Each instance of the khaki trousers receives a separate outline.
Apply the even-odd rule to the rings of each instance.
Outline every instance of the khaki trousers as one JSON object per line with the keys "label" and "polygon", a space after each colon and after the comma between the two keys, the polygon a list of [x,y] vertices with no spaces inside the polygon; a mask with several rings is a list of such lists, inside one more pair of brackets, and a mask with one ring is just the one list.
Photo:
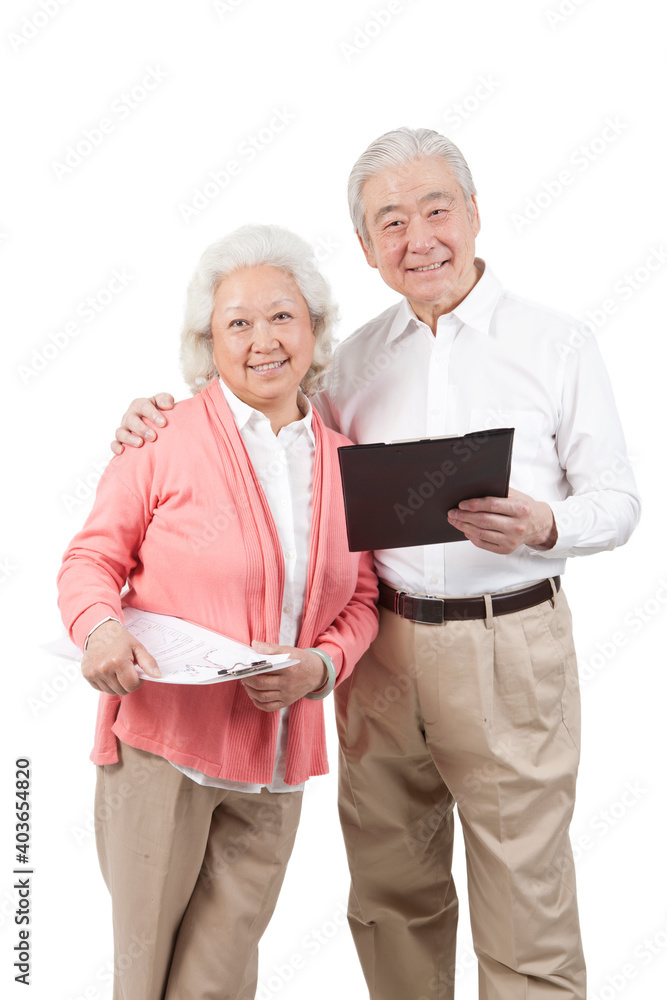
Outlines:
{"label": "khaki trousers", "polygon": [[162,758],[124,744],[119,747],[120,763],[98,767],[95,809],[98,852],[103,875],[112,897],[114,937],[114,1000],[253,1000],[256,991],[258,942],[274,910],[296,834],[302,801],[302,792],[248,794],[200,786]]}
{"label": "khaki trousers", "polygon": [[337,693],[337,716],[341,748],[340,811],[352,879],[349,920],[372,1000],[451,1000],[454,994],[457,897],[451,874],[454,805],[458,811],[465,841],[472,933],[479,966],[480,1000],[582,1000],[585,996],[585,969],[580,940],[573,862],[568,833],[574,802],[579,753],[579,692],[569,610],[562,590],[552,602],[485,621],[451,622],[438,626],[411,623],[382,608],[379,636]]}

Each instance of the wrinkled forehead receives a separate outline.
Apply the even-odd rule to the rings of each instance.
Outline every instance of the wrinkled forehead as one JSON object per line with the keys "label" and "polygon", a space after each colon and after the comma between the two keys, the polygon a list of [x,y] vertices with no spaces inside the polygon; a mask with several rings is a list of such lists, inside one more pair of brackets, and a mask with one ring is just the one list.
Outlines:
{"label": "wrinkled forehead", "polygon": [[408,161],[402,164],[384,168],[367,179],[361,191],[366,219],[371,222],[384,215],[416,203],[420,205],[443,200],[455,201],[460,198],[464,198],[464,194],[450,167],[444,159],[434,157]]}

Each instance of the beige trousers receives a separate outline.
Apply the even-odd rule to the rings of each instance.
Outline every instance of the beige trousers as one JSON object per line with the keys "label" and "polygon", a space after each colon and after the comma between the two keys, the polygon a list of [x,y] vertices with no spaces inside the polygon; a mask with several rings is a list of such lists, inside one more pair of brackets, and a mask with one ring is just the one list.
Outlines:
{"label": "beige trousers", "polygon": [[553,602],[486,621],[450,622],[440,626],[411,623],[382,608],[379,636],[337,693],[337,716],[341,746],[340,811],[352,879],[349,920],[372,1000],[451,1000],[454,992],[457,897],[451,874],[453,811],[456,804],[465,840],[472,933],[479,966],[480,1000],[582,1000],[585,996],[585,969],[580,940],[573,862],[568,833],[574,802],[579,753],[579,693],[569,610],[562,590]]}
{"label": "beige trousers", "polygon": [[95,806],[98,852],[103,875],[112,897],[114,937],[114,1000],[253,1000],[257,986],[257,945],[274,910],[296,834],[301,807],[302,792],[247,794],[200,786],[162,758],[122,744],[119,764],[99,766]]}

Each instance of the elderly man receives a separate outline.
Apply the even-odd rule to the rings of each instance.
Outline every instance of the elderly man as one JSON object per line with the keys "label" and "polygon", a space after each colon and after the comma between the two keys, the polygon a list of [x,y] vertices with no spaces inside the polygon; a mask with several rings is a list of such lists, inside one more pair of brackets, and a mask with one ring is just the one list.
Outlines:
{"label": "elderly man", "polygon": [[[447,516],[469,541],[375,552],[381,584],[380,634],[336,696],[341,747],[340,810],[352,878],[350,922],[372,1000],[441,1000],[453,997],[457,898],[451,875],[454,805],[459,812],[466,848],[471,919],[482,1000],[582,1000],[586,992],[569,830],[579,756],[579,697],[569,609],[559,582],[567,556],[589,554],[624,544],[638,521],[639,503],[609,382],[594,340],[564,316],[510,295],[474,251],[480,225],[474,184],[465,160],[455,145],[433,131],[401,128],[378,138],[355,163],[349,182],[350,210],[364,256],[402,300],[341,343],[320,407],[328,422],[358,443],[439,436],[503,426],[516,428],[510,496],[470,499]],[[138,417],[159,418],[152,403],[137,400],[118,439],[136,445],[153,434]]]}

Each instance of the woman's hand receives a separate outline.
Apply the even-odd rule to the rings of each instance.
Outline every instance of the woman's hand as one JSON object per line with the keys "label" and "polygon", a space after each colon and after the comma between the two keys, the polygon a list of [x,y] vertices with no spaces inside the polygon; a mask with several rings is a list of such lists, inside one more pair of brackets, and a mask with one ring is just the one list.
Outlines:
{"label": "woman's hand", "polygon": [[143,682],[138,675],[135,664],[148,674],[155,677],[161,676],[157,663],[140,642],[117,621],[107,621],[98,626],[90,635],[81,665],[83,676],[94,689],[103,693],[123,695],[139,688]]}
{"label": "woman's hand", "polygon": [[267,655],[288,654],[291,659],[298,659],[299,663],[275,672],[256,675],[241,681],[253,703],[261,711],[272,712],[290,705],[305,695],[322,687],[326,683],[328,676],[327,668],[320,657],[310,651],[297,648],[253,641],[252,646],[257,652]]}

